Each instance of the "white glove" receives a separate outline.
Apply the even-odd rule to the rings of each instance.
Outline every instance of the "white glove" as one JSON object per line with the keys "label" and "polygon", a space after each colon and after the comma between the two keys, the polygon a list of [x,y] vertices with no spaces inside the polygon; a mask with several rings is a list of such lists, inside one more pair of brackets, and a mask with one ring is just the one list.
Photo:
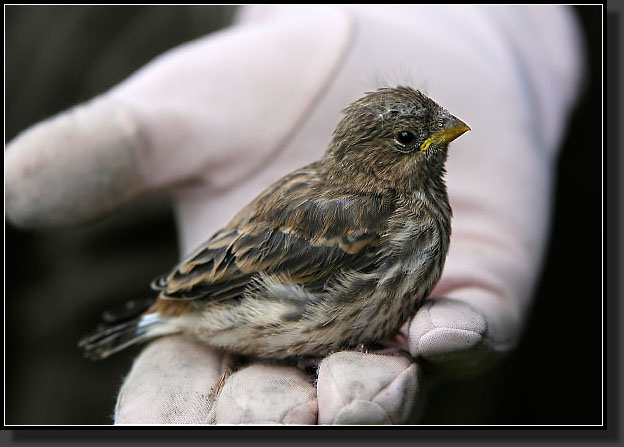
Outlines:
{"label": "white glove", "polygon": [[227,423],[344,424],[405,422],[420,401],[422,366],[437,378],[477,373],[516,345],[542,259],[547,234],[554,160],[567,115],[578,88],[581,67],[578,30],[566,7],[518,6],[403,6],[397,7],[259,6],[244,8],[234,26],[165,53],[106,94],[30,128],[10,143],[5,156],[6,213],[13,222],[26,227],[70,224],[85,221],[156,189],[168,189],[174,194],[182,255],[190,251],[225,223],[256,194],[283,175],[322,156],[342,108],[365,92],[386,85],[411,84],[470,124],[472,131],[451,145],[447,181],[454,214],[450,250],[442,278],[429,299],[394,340],[412,356],[351,352],[338,352],[322,360],[316,384],[297,368],[257,361],[225,377],[222,388],[217,385],[231,359],[191,339],[180,336],[162,338],[149,344],[136,360],[120,392],[116,408],[116,424]]}

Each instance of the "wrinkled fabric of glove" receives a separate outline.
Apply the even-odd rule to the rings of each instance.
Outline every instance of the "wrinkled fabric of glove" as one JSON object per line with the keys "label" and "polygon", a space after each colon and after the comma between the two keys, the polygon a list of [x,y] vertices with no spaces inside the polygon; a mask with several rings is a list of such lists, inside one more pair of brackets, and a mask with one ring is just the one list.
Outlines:
{"label": "wrinkled fabric of glove", "polygon": [[559,6],[297,6],[244,6],[232,26],[163,54],[107,93],[29,128],[9,143],[5,158],[6,215],[13,222],[24,227],[56,226],[88,221],[152,191],[167,189],[173,193],[182,254],[186,254],[227,222],[236,211],[281,176],[322,156],[343,108],[365,92],[386,85],[408,84],[421,90],[470,124],[472,131],[451,145],[447,181],[453,213],[451,247],[442,278],[425,304],[402,329],[395,340],[410,356],[357,351],[334,353],[321,361],[316,382],[297,368],[256,361],[223,377],[231,359],[185,336],[167,337],[150,342],[136,359],[119,393],[115,413],[116,424],[398,424],[407,422],[421,401],[423,367],[431,377],[453,377],[477,373],[514,347],[520,335],[541,263],[548,231],[554,161],[569,111],[579,88],[583,65],[579,33],[571,11]]}

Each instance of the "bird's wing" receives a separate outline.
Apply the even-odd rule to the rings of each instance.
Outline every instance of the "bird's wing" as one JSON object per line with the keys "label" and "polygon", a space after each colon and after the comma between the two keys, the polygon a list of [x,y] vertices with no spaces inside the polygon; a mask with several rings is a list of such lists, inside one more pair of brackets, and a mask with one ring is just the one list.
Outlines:
{"label": "bird's wing", "polygon": [[315,174],[304,169],[285,178],[266,191],[238,214],[228,226],[216,234],[169,273],[156,279],[151,285],[160,292],[160,298],[188,300],[204,299],[221,300],[240,296],[255,275],[262,273],[281,279],[285,282],[309,286],[321,283],[333,272],[344,267],[356,270],[365,270],[375,264],[378,244],[384,230],[386,220],[394,208],[393,198],[386,195],[351,194],[321,187]]}

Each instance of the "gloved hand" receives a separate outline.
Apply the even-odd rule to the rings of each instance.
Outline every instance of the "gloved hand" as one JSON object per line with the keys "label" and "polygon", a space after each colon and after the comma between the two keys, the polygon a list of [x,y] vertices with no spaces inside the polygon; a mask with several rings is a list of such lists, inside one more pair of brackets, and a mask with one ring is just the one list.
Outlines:
{"label": "gloved hand", "polygon": [[478,372],[513,347],[520,335],[547,236],[554,159],[567,114],[578,88],[581,63],[577,29],[569,11],[561,7],[416,6],[412,7],[254,7],[243,8],[234,26],[165,53],[106,94],[28,129],[9,144],[5,157],[6,207],[7,217],[23,227],[62,225],[86,221],[154,190],[168,189],[174,196],[182,254],[187,253],[223,225],[256,194],[283,175],[322,156],[343,107],[363,93],[383,85],[411,84],[465,120],[473,131],[452,144],[447,165],[449,194],[454,213],[450,250],[442,278],[429,299],[392,342],[409,352],[410,356],[360,352],[337,352],[321,361],[316,384],[297,368],[257,361],[224,377],[232,359],[184,336],[165,337],[149,344],[136,360],[120,392],[115,412],[115,423],[291,423],[295,424],[404,423],[420,401],[422,368],[427,368],[429,377],[450,377]]}

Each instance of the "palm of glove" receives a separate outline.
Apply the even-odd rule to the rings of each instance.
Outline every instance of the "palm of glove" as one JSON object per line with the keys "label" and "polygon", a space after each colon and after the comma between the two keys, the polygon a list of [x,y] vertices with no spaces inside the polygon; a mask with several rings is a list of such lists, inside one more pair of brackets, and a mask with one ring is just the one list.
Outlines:
{"label": "palm of glove", "polygon": [[[561,112],[544,115],[555,121],[527,130],[528,117],[536,114],[520,79],[502,61],[498,72],[483,72],[478,61],[499,51],[487,40],[472,46],[471,40],[449,34],[415,50],[411,42],[433,35],[427,13],[441,21],[434,8],[410,13],[421,25],[402,21],[403,14],[378,15],[359,8],[356,19],[335,7],[292,13],[286,8],[286,15],[233,29],[192,43],[163,56],[101,98],[36,126],[12,141],[5,157],[6,205],[9,219],[26,226],[74,223],[99,215],[154,189],[170,189],[175,196],[182,254],[187,252],[224,224],[239,207],[277,178],[319,157],[343,106],[372,87],[360,75],[371,61],[391,67],[407,53],[427,62],[430,92],[450,109],[470,120],[472,134],[455,143],[448,165],[448,189],[454,216],[450,249],[443,276],[429,298],[392,342],[410,355],[351,352],[336,352],[320,362],[316,383],[298,368],[255,361],[225,377],[222,388],[218,384],[233,360],[193,340],[176,335],[151,342],[137,358],[118,396],[115,423],[293,423],[404,423],[420,404],[422,377],[443,377],[476,373],[514,345],[539,264],[547,220],[550,174],[547,161],[556,144],[562,123]],[[574,91],[575,79],[566,78],[577,61],[566,60],[555,67],[537,63],[543,72],[533,73],[536,90],[546,85],[553,104],[564,112]],[[453,75],[461,62],[464,81],[473,87],[469,95]],[[481,105],[498,103],[502,96],[515,105],[499,109]],[[353,20],[360,20],[360,35],[353,43]],[[555,10],[549,27],[564,20]],[[393,32],[378,34],[377,24]],[[572,52],[556,51],[549,60]],[[530,65],[535,49],[523,61]],[[442,16],[452,21],[451,9]],[[271,116],[270,126],[261,118]]]}

